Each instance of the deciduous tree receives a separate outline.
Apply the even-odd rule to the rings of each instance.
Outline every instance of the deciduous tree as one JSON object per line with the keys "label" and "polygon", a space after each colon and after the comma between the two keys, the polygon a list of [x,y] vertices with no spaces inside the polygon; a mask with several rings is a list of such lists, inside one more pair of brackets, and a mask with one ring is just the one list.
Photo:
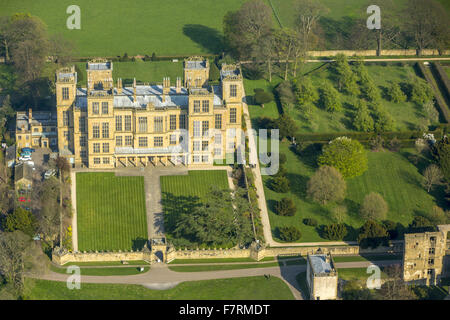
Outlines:
{"label": "deciduous tree", "polygon": [[319,203],[324,204],[330,202],[343,200],[345,196],[346,188],[346,184],[340,172],[334,168],[326,165],[320,167],[308,182],[307,187],[307,193],[310,198]]}

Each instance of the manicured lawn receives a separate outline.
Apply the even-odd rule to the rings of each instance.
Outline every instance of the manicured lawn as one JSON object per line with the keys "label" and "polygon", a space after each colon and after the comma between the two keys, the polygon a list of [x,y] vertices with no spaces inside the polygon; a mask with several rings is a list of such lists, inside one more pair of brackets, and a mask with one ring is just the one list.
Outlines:
{"label": "manicured lawn", "polygon": [[333,259],[335,263],[344,262],[351,262],[368,261],[372,261],[393,260],[401,260],[402,256],[400,255],[386,254],[382,254],[378,255],[357,256],[333,256]]}
{"label": "manicured lawn", "polygon": [[[117,261],[108,261],[104,262],[70,262],[63,265],[66,266],[74,265],[81,266],[110,266],[125,265],[121,263],[123,262]],[[148,265],[149,263],[143,260],[136,260],[132,261],[127,261],[128,265]]]}
{"label": "manicured lawn", "polygon": [[[348,281],[351,280],[366,280],[371,276],[373,275],[373,270],[371,273],[367,273],[367,268],[338,268],[338,278],[344,280]],[[383,272],[383,268],[379,268],[382,270],[381,273],[381,278],[387,278],[387,273]]]}
{"label": "manicured lawn", "polygon": [[[410,223],[415,215],[430,211],[433,205],[440,202],[443,198],[442,190],[438,188],[435,192],[428,194],[421,185],[421,175],[418,168],[408,161],[407,157],[414,150],[404,150],[398,153],[386,152],[368,152],[369,169],[361,176],[347,180],[347,195],[344,202],[348,210],[348,217],[344,222],[354,228],[359,228],[364,222],[359,216],[359,208],[365,195],[371,192],[377,192],[381,194],[388,204],[389,208],[387,219],[399,222],[406,226]],[[299,242],[322,241],[327,241],[320,237],[316,228],[304,225],[302,221],[305,218],[314,218],[318,221],[319,225],[332,223],[331,212],[333,205],[323,206],[313,202],[306,198],[306,188],[307,182],[316,169],[316,161],[317,153],[311,153],[300,158],[289,149],[287,143],[280,143],[280,152],[286,154],[287,158],[286,168],[291,187],[291,191],[287,194],[277,193],[267,187],[271,177],[263,175],[263,181],[265,185],[265,194],[273,236],[278,239],[277,227],[293,225],[301,230],[302,236]],[[275,203],[284,197],[289,197],[296,203],[297,213],[291,217],[279,216],[273,212]],[[350,231],[345,240],[356,240],[356,229]]]}
{"label": "manicured lawn", "polygon": [[167,290],[151,290],[139,285],[101,284],[97,284],[83,283],[80,290],[68,290],[65,282],[58,282],[43,280],[38,280],[26,279],[26,287],[28,288],[26,298],[32,300],[113,300],[117,299],[122,300],[143,300],[147,299],[160,300],[212,300],[216,299],[225,300],[293,300],[293,296],[287,285],[280,279],[276,277],[271,277],[267,279],[261,276],[256,277],[252,277],[186,282],[180,284],[174,288]]}
{"label": "manicured lawn", "polygon": [[144,182],[144,177],[117,177],[112,173],[77,173],[77,207],[78,241],[80,251],[105,250],[136,250],[142,248],[147,238],[147,229]]}
{"label": "manicured lawn", "polygon": [[231,270],[241,269],[258,268],[262,268],[275,267],[281,265],[277,262],[269,262],[267,263],[242,264],[226,265],[207,265],[185,266],[170,266],[169,269],[176,272],[200,272],[208,271]]}
{"label": "manicured lawn", "polygon": [[[81,275],[90,276],[115,276],[134,275],[147,272],[151,269],[148,267],[144,267],[144,271],[141,273],[137,267],[110,267],[108,268],[80,268]],[[58,273],[65,274],[67,273],[67,268],[59,268],[51,265],[51,270]]]}
{"label": "manicured lawn", "polygon": [[[170,262],[169,264],[201,264],[206,263],[204,264],[213,263],[229,263],[250,262],[255,262],[257,261],[250,258],[212,258],[210,259],[176,259]],[[263,259],[262,261],[265,261],[274,260],[274,257],[268,257],[267,256],[268,260]]]}
{"label": "manicured lawn", "polygon": [[223,16],[230,10],[236,10],[245,0],[173,0],[169,1],[153,0],[136,0],[131,4],[118,0],[99,0],[95,1],[85,0],[75,1],[81,11],[81,30],[69,30],[66,26],[66,21],[69,16],[66,12],[67,7],[75,3],[68,0],[48,1],[16,0],[3,0],[2,5],[2,15],[13,14],[19,12],[23,12],[38,16],[46,23],[51,33],[59,33],[75,42],[80,56],[110,56],[123,55],[126,51],[129,55],[142,54],[151,55],[153,51],[158,55],[185,55],[211,53],[220,53],[223,47],[222,36],[222,24]]}
{"label": "manicured lawn", "polygon": [[161,176],[161,190],[163,194],[166,193],[174,196],[197,197],[201,199],[205,197],[211,190],[211,186],[215,186],[220,189],[229,189],[227,174],[227,170],[190,170],[187,175],[167,176]]}
{"label": "manicured lawn", "polygon": [[[179,77],[183,78],[183,64],[180,59],[179,62],[163,61],[145,62],[141,60],[138,60],[134,62],[113,62],[113,77],[117,82],[117,78],[122,78],[123,84],[125,86],[131,86],[135,77],[138,83],[162,83],[163,77],[170,77],[172,85],[175,85],[176,78]],[[86,63],[80,62],[76,63],[78,74],[78,86],[86,86]]]}

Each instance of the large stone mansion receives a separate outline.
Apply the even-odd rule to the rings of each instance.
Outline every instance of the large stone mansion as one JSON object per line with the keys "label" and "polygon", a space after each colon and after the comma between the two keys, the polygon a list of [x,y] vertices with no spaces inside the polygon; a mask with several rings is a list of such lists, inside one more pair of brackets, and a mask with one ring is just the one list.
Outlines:
{"label": "large stone mansion", "polygon": [[131,87],[123,87],[121,78],[112,81],[113,63],[104,59],[95,59],[87,63],[87,88],[77,88],[77,74],[74,67],[59,69],[56,74],[56,114],[24,112],[17,114],[16,139],[18,147],[33,146],[50,147],[56,145],[60,154],[68,159],[70,163],[76,166],[86,166],[90,168],[110,168],[122,166],[145,166],[149,164],[210,164],[216,159],[223,159],[227,153],[233,153],[241,138],[240,134],[243,100],[243,83],[241,69],[235,65],[223,65],[220,72],[220,85],[212,85],[208,84],[209,72],[209,61],[201,57],[192,57],[184,60],[184,79],[177,78],[173,87],[169,78],[164,78],[162,85],[136,84],[135,80]]}

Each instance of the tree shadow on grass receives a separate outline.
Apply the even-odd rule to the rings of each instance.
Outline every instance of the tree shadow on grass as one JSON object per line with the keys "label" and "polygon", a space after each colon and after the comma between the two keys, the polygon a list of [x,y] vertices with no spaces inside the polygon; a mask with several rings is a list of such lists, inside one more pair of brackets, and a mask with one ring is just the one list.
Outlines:
{"label": "tree shadow on grass", "polygon": [[288,173],[287,176],[290,186],[290,191],[294,194],[301,198],[306,198],[307,192],[307,181],[310,179],[306,176],[300,175],[301,174],[292,173]]}
{"label": "tree shadow on grass", "polygon": [[320,155],[322,148],[321,144],[317,143],[312,143],[304,148],[300,153],[296,152],[297,158],[305,165],[312,169],[318,169],[317,158]]}
{"label": "tree shadow on grass", "polygon": [[133,251],[137,251],[142,250],[144,246],[148,240],[144,238],[140,237],[136,237],[138,238],[132,240],[132,249]]}
{"label": "tree shadow on grass", "polygon": [[173,232],[175,228],[180,216],[184,213],[189,213],[201,206],[200,198],[192,196],[176,196],[171,193],[164,192],[162,195],[162,200],[164,215],[164,222],[165,230],[169,233]]}
{"label": "tree shadow on grass", "polygon": [[223,51],[224,47],[224,42],[223,37],[218,30],[202,25],[198,24],[188,24],[183,26],[183,31],[184,35],[188,36],[190,39],[198,44],[208,52],[208,53],[217,54]]}

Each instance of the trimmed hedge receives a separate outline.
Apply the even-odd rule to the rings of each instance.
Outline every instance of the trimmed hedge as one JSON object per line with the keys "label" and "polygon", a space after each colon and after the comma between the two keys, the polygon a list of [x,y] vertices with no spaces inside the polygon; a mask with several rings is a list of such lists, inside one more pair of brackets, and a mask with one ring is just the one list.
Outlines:
{"label": "trimmed hedge", "polygon": [[448,110],[445,102],[442,97],[438,94],[440,90],[435,84],[426,71],[425,67],[424,67],[423,63],[418,63],[415,65],[417,65],[420,70],[420,71],[428,83],[433,89],[435,92],[435,98],[440,112],[444,118],[447,123],[450,123],[450,114]]}
{"label": "trimmed hedge", "polygon": [[436,71],[440,81],[441,81],[445,88],[447,97],[448,98],[450,99],[450,81],[447,75],[447,74],[439,62],[434,62],[432,64]]}
{"label": "trimmed hedge", "polygon": [[[352,139],[355,139],[361,142],[368,142],[379,134],[385,141],[392,140],[395,136],[398,140],[405,141],[413,141],[418,138],[422,138],[424,132],[418,131],[404,131],[400,132],[384,132],[380,133],[372,132],[352,132],[330,133],[307,133],[297,134],[295,138],[297,142],[313,142],[322,143],[327,142],[339,137],[345,136]],[[439,126],[433,130],[428,131],[429,133],[433,133],[436,139],[440,139],[449,129],[450,127],[448,124],[439,125]]]}

